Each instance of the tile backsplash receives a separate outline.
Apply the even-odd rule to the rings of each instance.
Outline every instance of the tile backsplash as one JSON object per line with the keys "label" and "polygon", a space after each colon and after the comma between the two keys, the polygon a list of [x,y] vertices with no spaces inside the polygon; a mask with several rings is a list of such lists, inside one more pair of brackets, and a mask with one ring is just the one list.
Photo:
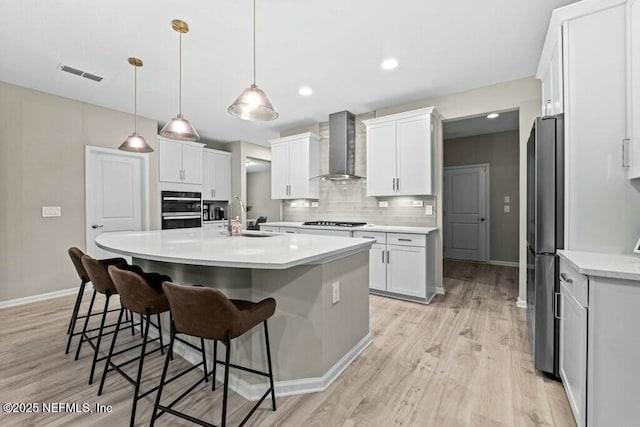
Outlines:
{"label": "tile backsplash", "polygon": [[[318,201],[318,207],[312,207],[312,200],[295,200],[282,202],[283,221],[300,222],[314,220],[328,220],[361,221],[373,224],[386,225],[427,226],[436,226],[436,198],[431,196],[397,197],[367,197],[366,192],[366,179],[361,180],[340,182],[328,181],[320,181],[320,193]],[[356,116],[356,153],[355,174],[361,176],[367,176],[366,165],[366,132],[362,121],[375,117],[373,112]],[[321,139],[320,144],[320,175],[328,173],[329,145],[329,122],[324,122],[319,125]],[[424,203],[422,207],[413,207],[413,200],[420,200]],[[388,201],[388,207],[379,207],[379,201]],[[431,215],[426,214],[427,205],[433,206]]]}

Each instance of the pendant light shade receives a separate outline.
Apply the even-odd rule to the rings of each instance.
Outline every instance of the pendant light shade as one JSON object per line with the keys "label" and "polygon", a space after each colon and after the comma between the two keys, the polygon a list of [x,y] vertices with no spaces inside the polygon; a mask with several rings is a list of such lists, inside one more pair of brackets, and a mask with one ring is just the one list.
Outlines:
{"label": "pendant light shade", "polygon": [[143,66],[142,60],[135,58],[128,58],[128,62],[134,67],[134,132],[126,138],[124,142],[119,146],[119,150],[131,152],[144,153],[153,152],[152,147],[147,142],[144,137],[137,135],[137,68]]}
{"label": "pendant light shade", "polygon": [[181,65],[182,51],[181,46],[182,34],[188,33],[189,27],[186,22],[179,20],[172,20],[172,29],[180,34],[179,64],[179,114],[174,118],[167,122],[160,132],[160,135],[168,138],[183,141],[197,141],[201,138],[198,133],[188,120],[182,116],[181,107],[181,81],[182,69]]}
{"label": "pendant light shade", "polygon": [[228,107],[229,113],[243,120],[258,121],[268,121],[275,120],[279,115],[271,103],[264,91],[258,88],[256,84],[256,42],[255,44],[256,11],[255,0],[253,0],[253,84],[244,90],[231,106]]}

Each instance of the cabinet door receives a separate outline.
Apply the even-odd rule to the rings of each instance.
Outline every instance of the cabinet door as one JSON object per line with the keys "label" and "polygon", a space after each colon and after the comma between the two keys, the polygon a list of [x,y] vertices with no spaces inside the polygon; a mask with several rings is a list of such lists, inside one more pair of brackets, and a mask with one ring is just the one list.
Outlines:
{"label": "cabinet door", "polygon": [[203,178],[202,187],[202,200],[213,200],[214,195],[213,188],[213,158],[214,154],[205,150],[203,153],[203,163],[202,174]]}
{"label": "cabinet door", "polygon": [[289,198],[309,198],[309,160],[310,156],[309,149],[309,142],[306,138],[289,142]]}
{"label": "cabinet door", "polygon": [[552,84],[551,67],[550,63],[546,69],[541,81],[542,101],[542,108],[541,115],[544,116],[551,114],[553,102],[552,97],[552,92],[551,88]]}
{"label": "cabinet door", "polygon": [[182,183],[182,143],[178,142],[159,139],[158,143],[159,181],[165,182]]}
{"label": "cabinet door", "polygon": [[430,195],[433,191],[433,177],[432,133],[430,116],[423,115],[414,117],[398,120],[396,126],[397,179],[396,184],[396,195]]}
{"label": "cabinet door", "polygon": [[627,93],[628,101],[627,105],[628,109],[627,114],[627,136],[630,140],[630,153],[628,179],[640,178],[640,0],[633,0],[627,3],[627,68],[628,66],[627,78],[628,88]]}
{"label": "cabinet door", "polygon": [[231,200],[231,156],[217,153],[213,153],[213,193],[214,200]]}
{"label": "cabinet door", "polygon": [[396,162],[396,126],[395,121],[383,122],[385,123],[373,124],[367,127],[367,196],[391,196],[395,194]]}
{"label": "cabinet door", "polygon": [[426,249],[423,247],[413,247],[405,246],[387,245],[387,291],[409,296],[421,298],[426,298]]}
{"label": "cabinet door", "polygon": [[271,172],[271,195],[272,199],[288,199],[289,171],[289,143],[278,143],[271,146],[272,163]]}
{"label": "cabinet door", "polygon": [[183,178],[183,182],[189,184],[202,184],[203,150],[202,146],[196,146],[185,144],[183,144],[182,149]]}
{"label": "cabinet door", "polygon": [[550,69],[551,87],[551,114],[561,114],[563,111],[563,81],[562,60],[561,56],[562,50],[562,40],[559,39],[551,59]]}
{"label": "cabinet door", "polygon": [[585,427],[587,373],[587,309],[581,305],[571,293],[565,283],[561,280],[560,329],[560,354],[559,369],[567,397],[578,427]]}
{"label": "cabinet door", "polygon": [[380,244],[375,244],[370,248],[369,269],[369,289],[385,291],[386,289],[386,245]]}

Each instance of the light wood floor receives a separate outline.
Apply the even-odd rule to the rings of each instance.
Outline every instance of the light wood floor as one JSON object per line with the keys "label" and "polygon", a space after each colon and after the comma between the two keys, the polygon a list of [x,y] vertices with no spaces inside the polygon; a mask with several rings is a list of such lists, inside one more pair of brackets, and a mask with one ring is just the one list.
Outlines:
{"label": "light wood floor", "polygon": [[[278,411],[272,412],[266,402],[254,415],[249,426],[386,426],[393,425],[416,426],[573,426],[574,422],[561,384],[535,373],[528,350],[525,310],[516,308],[517,272],[514,268],[446,262],[444,271],[447,293],[427,306],[374,296],[370,297],[371,329],[375,341],[326,392],[278,399]],[[92,386],[87,385],[90,362],[89,348],[84,349],[79,361],[74,361],[72,354],[64,356],[65,331],[74,298],[72,296],[0,310],[0,402],[71,402],[112,405],[113,412],[105,414],[38,414],[24,415],[0,413],[0,425],[119,426],[128,424],[133,388],[114,373],[109,376],[102,396],[96,397],[102,365]],[[215,423],[219,423],[221,392],[202,387],[175,408]],[[143,388],[157,385],[163,358],[158,353],[146,361]],[[232,392],[229,403],[229,425],[237,425],[251,405]],[[139,402],[136,425],[148,425],[154,399],[150,397]],[[170,397],[197,379],[199,374],[193,373],[169,386],[162,396]],[[190,425],[185,421],[164,414],[156,423],[160,426]],[[188,364],[177,358],[172,364],[172,370]]]}

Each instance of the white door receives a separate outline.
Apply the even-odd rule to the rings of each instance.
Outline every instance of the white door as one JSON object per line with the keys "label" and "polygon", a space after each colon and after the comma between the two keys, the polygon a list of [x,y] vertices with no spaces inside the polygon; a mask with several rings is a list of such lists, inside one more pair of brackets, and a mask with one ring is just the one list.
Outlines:
{"label": "white door", "polygon": [[432,194],[432,166],[431,133],[429,116],[421,115],[420,116],[401,119],[396,122],[396,134],[397,172],[396,191],[397,195],[427,195]]}
{"label": "white door", "polygon": [[444,169],[444,257],[451,259],[487,262],[489,258],[488,239],[489,220],[488,215],[488,181],[487,165],[472,166],[448,167]]}
{"label": "white door", "polygon": [[417,247],[394,245],[387,245],[387,291],[420,298],[426,298],[426,249],[423,247]]}
{"label": "white door", "polygon": [[289,196],[292,198],[304,198],[309,197],[309,140],[306,138],[298,140],[292,141],[289,144]]}
{"label": "white door", "polygon": [[182,144],[182,157],[183,179],[183,183],[190,184],[202,184],[203,148],[200,146],[195,146],[186,144]]}
{"label": "white door", "polygon": [[370,289],[386,291],[386,257],[385,259],[386,251],[386,245],[376,243],[370,248],[369,263],[369,285]]}
{"label": "white door", "polygon": [[159,181],[165,182],[182,183],[182,143],[173,141],[164,140],[159,138],[158,143],[159,175]]}
{"label": "white door", "polygon": [[115,255],[96,247],[95,238],[102,233],[120,231],[137,231],[145,229],[148,221],[148,159],[143,155],[116,150],[93,147],[86,147],[85,160],[85,205],[86,247],[87,253],[96,258],[107,258]]}
{"label": "white door", "polygon": [[272,144],[271,149],[272,159],[271,178],[272,190],[271,188],[272,199],[284,199],[288,198],[289,172],[289,142]]}
{"label": "white door", "polygon": [[214,192],[213,196],[215,200],[227,200],[231,199],[231,156],[215,153],[213,155],[213,180],[214,186],[213,188]]}
{"label": "white door", "polygon": [[367,196],[386,196],[395,195],[396,161],[396,126],[395,121],[388,122],[371,125],[367,127]]}

